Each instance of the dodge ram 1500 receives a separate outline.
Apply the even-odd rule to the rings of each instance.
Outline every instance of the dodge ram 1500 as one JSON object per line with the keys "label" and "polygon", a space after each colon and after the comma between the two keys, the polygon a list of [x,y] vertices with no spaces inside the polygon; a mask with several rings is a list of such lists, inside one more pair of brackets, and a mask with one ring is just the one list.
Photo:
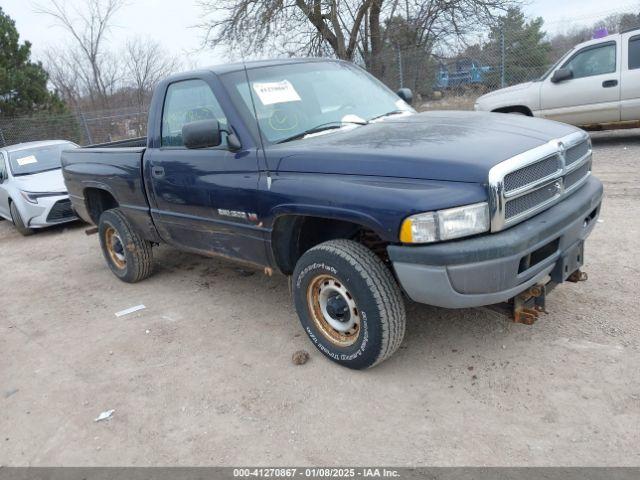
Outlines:
{"label": "dodge ram 1500", "polygon": [[532,323],[544,307],[545,294],[556,284],[583,278],[584,241],[596,224],[603,192],[601,183],[591,175],[592,150],[589,136],[578,128],[548,120],[477,112],[415,112],[409,105],[410,91],[393,92],[357,66],[342,61],[303,59],[232,64],[173,76],[161,82],[155,90],[149,114],[147,138],[63,152],[63,172],[74,209],[82,218],[99,226],[99,240],[108,266],[124,282],[137,282],[152,274],[152,246],[162,243],[204,255],[221,255],[291,276],[292,295],[303,329],[320,352],[341,365],[358,369],[370,367],[389,357],[400,346],[405,330],[404,294],[415,301],[447,308],[473,307],[507,302],[517,322]]}

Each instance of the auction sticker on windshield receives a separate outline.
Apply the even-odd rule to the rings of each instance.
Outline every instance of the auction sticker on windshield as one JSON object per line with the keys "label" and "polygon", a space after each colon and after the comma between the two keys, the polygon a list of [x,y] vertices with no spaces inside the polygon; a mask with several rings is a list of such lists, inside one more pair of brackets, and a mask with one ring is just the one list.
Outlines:
{"label": "auction sticker on windshield", "polygon": [[37,158],[33,155],[23,157],[19,158],[16,160],[19,166],[23,166],[37,163]]}
{"label": "auction sticker on windshield", "polygon": [[287,80],[277,82],[253,83],[253,87],[262,104],[266,106],[274,104],[292,102],[297,101],[301,101],[301,98],[291,83]]}

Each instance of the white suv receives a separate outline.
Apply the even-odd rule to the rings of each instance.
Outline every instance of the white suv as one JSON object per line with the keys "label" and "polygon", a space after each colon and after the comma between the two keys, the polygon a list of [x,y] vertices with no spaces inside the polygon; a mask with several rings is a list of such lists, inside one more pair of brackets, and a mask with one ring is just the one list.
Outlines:
{"label": "white suv", "polygon": [[579,126],[596,129],[640,127],[640,28],[578,44],[566,54],[539,80],[498,90],[480,97],[475,104],[475,110],[509,113],[518,113],[551,119]]}

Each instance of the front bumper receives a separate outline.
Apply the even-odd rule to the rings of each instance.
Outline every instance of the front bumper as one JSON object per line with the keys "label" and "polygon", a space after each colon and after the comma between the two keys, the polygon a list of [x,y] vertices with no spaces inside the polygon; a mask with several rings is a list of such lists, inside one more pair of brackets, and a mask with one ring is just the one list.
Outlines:
{"label": "front bumper", "polygon": [[68,195],[61,195],[52,197],[42,197],[38,199],[38,203],[34,204],[24,201],[21,204],[21,215],[26,226],[30,228],[40,228],[73,221],[79,219],[72,209]]}
{"label": "front bumper", "polygon": [[409,297],[417,302],[448,308],[476,307],[504,302],[551,276],[557,277],[553,281],[562,281],[567,276],[557,272],[556,266],[567,252],[574,252],[593,230],[600,211],[603,192],[602,182],[591,176],[585,185],[558,204],[528,220],[509,229],[495,234],[487,234],[463,240],[420,246],[388,246],[388,252],[400,284]]}

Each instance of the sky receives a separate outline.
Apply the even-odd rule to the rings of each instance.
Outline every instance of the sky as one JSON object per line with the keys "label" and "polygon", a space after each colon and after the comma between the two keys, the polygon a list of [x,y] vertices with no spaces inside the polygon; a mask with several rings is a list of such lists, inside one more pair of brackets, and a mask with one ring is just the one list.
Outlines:
{"label": "sky", "polygon": [[[192,68],[215,64],[237,59],[227,58],[223,50],[213,51],[208,48],[202,48],[202,31],[194,27],[202,21],[202,12],[196,0],[130,0],[115,18],[114,27],[110,32],[109,41],[114,50],[122,48],[127,38],[138,36],[151,38],[161,43],[166,50],[180,57],[185,66]],[[587,24],[613,13],[631,10],[640,11],[640,0],[545,0],[527,0],[524,9],[528,16],[545,18],[545,31],[552,33],[566,31],[570,25]],[[51,18],[35,12],[35,2],[31,0],[1,0],[1,5],[5,12],[14,19],[22,40],[29,40],[33,46],[33,58],[42,59],[43,52],[49,48],[64,44],[67,34],[60,28],[56,26]],[[65,0],[69,6],[81,5],[85,0]],[[41,4],[46,4],[46,0],[41,0]]]}

